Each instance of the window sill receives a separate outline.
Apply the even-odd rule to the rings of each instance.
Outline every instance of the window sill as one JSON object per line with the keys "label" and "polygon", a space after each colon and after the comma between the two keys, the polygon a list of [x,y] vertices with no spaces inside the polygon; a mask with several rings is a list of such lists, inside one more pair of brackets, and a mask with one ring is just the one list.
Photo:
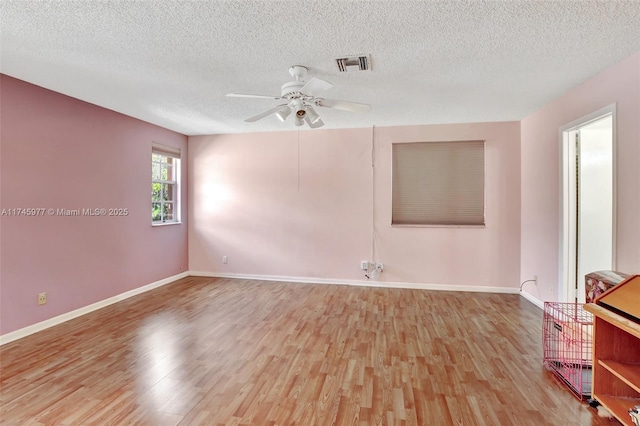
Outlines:
{"label": "window sill", "polygon": [[152,223],[152,227],[161,227],[165,226],[178,225],[182,224],[181,220],[176,222],[168,222],[156,223]]}
{"label": "window sill", "polygon": [[448,225],[426,224],[392,224],[391,227],[394,228],[486,228],[486,224],[480,225]]}

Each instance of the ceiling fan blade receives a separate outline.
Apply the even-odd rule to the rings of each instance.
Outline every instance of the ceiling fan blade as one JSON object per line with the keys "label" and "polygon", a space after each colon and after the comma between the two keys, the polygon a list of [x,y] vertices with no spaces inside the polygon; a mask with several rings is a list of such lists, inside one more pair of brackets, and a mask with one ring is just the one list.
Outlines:
{"label": "ceiling fan blade", "polygon": [[309,126],[309,127],[313,129],[321,127],[325,124],[324,123],[321,118],[318,118],[314,123],[308,116],[304,118],[306,122]]}
{"label": "ceiling fan blade", "polygon": [[265,95],[244,94],[236,93],[230,93],[225,96],[229,97],[250,98],[255,98],[270,99],[277,100],[282,99],[281,97],[277,97]]}
{"label": "ceiling fan blade", "polygon": [[245,122],[254,122],[259,120],[267,116],[288,108],[286,105],[280,105],[276,107],[275,107],[257,115],[246,119]]}
{"label": "ceiling fan blade", "polygon": [[371,105],[347,101],[331,99],[317,99],[315,103],[319,106],[324,107],[331,108],[348,111],[357,112],[367,112],[372,109]]}
{"label": "ceiling fan blade", "polygon": [[304,94],[314,96],[323,92],[334,86],[331,83],[321,79],[314,77],[313,76],[299,91]]}

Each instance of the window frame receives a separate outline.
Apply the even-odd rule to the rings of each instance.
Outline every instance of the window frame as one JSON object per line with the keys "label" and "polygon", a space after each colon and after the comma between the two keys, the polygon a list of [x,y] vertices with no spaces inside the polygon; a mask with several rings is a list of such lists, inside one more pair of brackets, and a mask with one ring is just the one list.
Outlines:
{"label": "window frame", "polygon": [[[180,210],[181,212],[181,202],[180,198],[181,188],[180,180],[181,174],[181,162],[180,149],[158,144],[154,142],[152,145],[151,166],[151,214],[152,212],[151,222],[152,226],[161,226],[177,224],[181,224]],[[169,200],[154,200],[154,192],[153,188],[154,184],[167,185],[171,192]],[[159,165],[161,170],[163,166],[170,166],[172,176],[167,176],[167,179],[157,179],[154,175],[154,165]],[[172,205],[173,219],[166,219],[162,217],[165,205]],[[154,205],[160,204],[161,220],[154,220],[153,215]],[[159,156],[163,157],[165,161],[157,161],[155,156]]]}
{"label": "window frame", "polygon": [[[486,140],[474,139],[472,140],[397,142],[392,143],[391,164],[391,227],[399,227],[462,228],[486,228]],[[466,223],[459,221],[465,217],[449,223],[441,219],[443,213],[452,209],[443,204],[433,203],[429,201],[415,203],[398,201],[397,197],[407,196],[407,192],[418,189],[417,187],[425,185],[416,182],[412,183],[397,183],[398,158],[396,149],[396,145],[414,145],[417,149],[440,146],[446,149],[452,149],[446,144],[465,144],[469,146],[477,145],[479,146],[471,149],[481,148],[481,152],[476,152],[477,157],[481,158],[482,164],[476,163],[472,168],[479,169],[476,173],[481,179],[482,184],[481,193],[475,192],[473,197],[469,199],[476,211],[475,215],[469,215]],[[431,180],[438,185],[435,194],[450,193],[445,191],[460,174],[452,170],[450,174],[447,167],[447,174],[448,178]],[[411,218],[404,217],[409,207],[422,207],[422,209]],[[429,216],[428,209],[435,206],[441,209]],[[421,193],[421,200],[428,200],[428,194]],[[397,187],[402,184],[406,186],[401,190],[402,194],[398,193]],[[422,179],[430,172],[418,172]],[[435,169],[442,171],[445,166],[440,166]],[[453,203],[454,197],[446,198]],[[429,168],[429,162],[424,165]],[[481,221],[479,212],[481,207]],[[426,217],[416,218],[421,215]],[[414,158],[420,158],[416,154]],[[479,191],[476,187],[473,191]],[[436,163],[431,161],[431,165]],[[467,170],[461,168],[457,170]]]}

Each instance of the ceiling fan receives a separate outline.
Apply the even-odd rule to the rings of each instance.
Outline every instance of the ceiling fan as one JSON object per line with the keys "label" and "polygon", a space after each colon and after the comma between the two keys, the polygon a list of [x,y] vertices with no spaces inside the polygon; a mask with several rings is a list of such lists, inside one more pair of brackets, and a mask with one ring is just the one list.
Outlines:
{"label": "ceiling fan", "polygon": [[314,106],[357,112],[366,112],[371,110],[371,105],[347,101],[323,98],[318,96],[333,86],[330,82],[314,77],[305,82],[309,68],[299,65],[289,67],[289,73],[295,80],[283,84],[281,88],[281,96],[273,96],[231,93],[225,96],[230,97],[257,98],[285,101],[284,103],[257,115],[246,119],[245,122],[255,122],[274,113],[283,123],[293,111],[295,126],[301,126],[306,122],[310,128],[317,128],[323,126],[324,122],[315,110]]}

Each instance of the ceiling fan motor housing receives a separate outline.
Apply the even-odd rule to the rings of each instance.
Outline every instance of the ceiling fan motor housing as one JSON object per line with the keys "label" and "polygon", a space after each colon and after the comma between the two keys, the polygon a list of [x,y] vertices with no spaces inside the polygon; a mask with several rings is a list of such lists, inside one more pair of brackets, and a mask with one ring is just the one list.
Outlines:
{"label": "ceiling fan motor housing", "polygon": [[286,83],[281,86],[281,96],[283,97],[287,97],[292,94],[300,93],[300,89],[304,86],[305,83],[301,81],[292,81]]}

